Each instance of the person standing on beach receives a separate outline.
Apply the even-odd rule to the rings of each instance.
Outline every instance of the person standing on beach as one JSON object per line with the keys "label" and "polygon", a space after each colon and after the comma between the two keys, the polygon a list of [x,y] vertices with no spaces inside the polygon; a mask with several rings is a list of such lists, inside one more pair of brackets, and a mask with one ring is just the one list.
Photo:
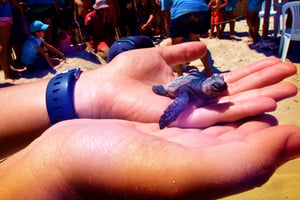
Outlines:
{"label": "person standing on beach", "polygon": [[[172,38],[172,45],[182,43],[184,37],[189,37],[190,41],[199,41],[200,34],[207,32],[210,27],[211,12],[205,0],[161,0],[162,11],[170,10],[171,14],[171,19],[170,23],[168,36]],[[201,59],[204,66],[206,75],[210,76],[212,74],[207,54],[205,54]],[[178,76],[181,76],[183,74],[182,65],[175,66]]]}
{"label": "person standing on beach", "polygon": [[210,34],[209,38],[213,38],[214,31],[214,27],[216,27],[217,32],[216,33],[216,38],[219,39],[220,39],[221,31],[221,27],[224,20],[224,8],[228,5],[228,1],[226,0],[211,0],[209,4],[208,4],[211,9],[212,9],[211,24]]}
{"label": "person standing on beach", "polygon": [[153,36],[158,34],[159,32],[159,28],[157,24],[156,11],[155,2],[151,0],[140,0],[140,1],[137,5],[137,17],[138,21],[137,28],[137,35],[142,35]]}
{"label": "person standing on beach", "polygon": [[235,21],[234,10],[235,12],[238,2],[238,0],[228,0],[228,4],[225,8],[224,17],[224,23],[222,23],[221,31],[221,35],[222,34],[225,28],[226,23],[228,22],[230,27],[229,36],[233,36],[234,35]]}
{"label": "person standing on beach", "polygon": [[0,69],[2,68],[4,72],[5,79],[11,78],[15,78],[15,75],[13,71],[10,67],[10,58],[9,60],[11,46],[10,45],[11,38],[12,34],[13,23],[12,2],[18,9],[19,7],[21,13],[23,11],[15,0],[0,0]]}
{"label": "person standing on beach", "polygon": [[252,1],[248,1],[248,7],[247,14],[246,18],[248,27],[249,41],[250,43],[257,42],[259,37],[259,32],[258,34],[260,24],[259,13],[262,3],[265,0],[250,0]]}
{"label": "person standing on beach", "polygon": [[136,7],[134,0],[117,0],[120,11],[120,15],[118,17],[118,24],[120,31],[121,37],[127,37],[125,36],[135,35],[137,27]]}
{"label": "person standing on beach", "polygon": [[84,37],[83,39],[84,31],[84,20],[86,15],[88,14],[90,8],[91,10],[93,5],[91,1],[92,0],[74,0],[74,14],[73,12],[74,21],[77,25],[79,29],[80,32],[77,33],[80,41],[83,42],[84,42]]}

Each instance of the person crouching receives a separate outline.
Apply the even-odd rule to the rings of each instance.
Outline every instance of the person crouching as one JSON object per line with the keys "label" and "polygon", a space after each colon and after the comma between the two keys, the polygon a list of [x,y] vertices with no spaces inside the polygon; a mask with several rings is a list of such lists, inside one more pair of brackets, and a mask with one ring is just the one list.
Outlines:
{"label": "person crouching", "polygon": [[43,22],[37,20],[33,22],[32,22],[29,27],[32,35],[26,40],[23,46],[22,51],[21,60],[22,58],[23,63],[27,65],[27,70],[29,71],[33,71],[50,68],[54,69],[55,66],[49,55],[44,49],[44,48],[56,55],[60,56],[65,61],[65,57],[63,53],[50,44],[45,41],[44,39],[45,33],[49,26],[48,24],[44,24]]}

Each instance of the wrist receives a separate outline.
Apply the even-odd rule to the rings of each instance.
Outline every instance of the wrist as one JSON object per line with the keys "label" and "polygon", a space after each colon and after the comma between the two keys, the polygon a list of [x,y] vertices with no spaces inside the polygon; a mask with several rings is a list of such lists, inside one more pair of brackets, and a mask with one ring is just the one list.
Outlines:
{"label": "wrist", "polygon": [[74,90],[76,82],[79,78],[81,71],[79,68],[75,68],[68,71],[58,74],[50,80],[47,86],[46,97],[46,102],[49,118],[52,124],[65,120],[71,119],[78,118],[74,108]]}
{"label": "wrist", "polygon": [[112,111],[111,111],[113,99],[115,95],[111,93],[113,93],[114,83],[111,76],[107,71],[106,67],[103,67],[93,70],[86,71],[82,73],[75,86],[74,93],[74,105],[75,111],[79,118],[112,118]]}

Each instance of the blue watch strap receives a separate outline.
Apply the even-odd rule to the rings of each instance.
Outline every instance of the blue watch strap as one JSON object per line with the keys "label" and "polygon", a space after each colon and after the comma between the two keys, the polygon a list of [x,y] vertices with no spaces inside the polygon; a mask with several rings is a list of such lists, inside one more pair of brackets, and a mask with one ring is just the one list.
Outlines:
{"label": "blue watch strap", "polygon": [[74,87],[77,79],[79,78],[81,71],[78,67],[74,69],[58,74],[49,81],[46,92],[46,101],[47,109],[49,117],[52,125],[60,121],[71,119],[78,118],[74,108]]}

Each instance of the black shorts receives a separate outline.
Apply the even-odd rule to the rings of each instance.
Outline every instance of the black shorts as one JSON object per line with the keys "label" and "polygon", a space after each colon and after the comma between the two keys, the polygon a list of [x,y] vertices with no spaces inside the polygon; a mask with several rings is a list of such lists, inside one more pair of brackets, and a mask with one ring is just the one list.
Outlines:
{"label": "black shorts", "polygon": [[56,19],[56,12],[54,4],[35,4],[29,7],[31,8],[27,11],[26,10],[26,15],[28,19],[29,22],[34,22],[32,21],[38,20],[42,21],[44,19],[49,18]]}
{"label": "black shorts", "polygon": [[191,13],[185,14],[177,18],[171,20],[169,30],[168,36],[173,38],[178,37],[182,37],[189,36],[189,33],[198,34],[206,33],[209,30],[210,26],[211,12],[210,10],[208,11],[195,12]]}

